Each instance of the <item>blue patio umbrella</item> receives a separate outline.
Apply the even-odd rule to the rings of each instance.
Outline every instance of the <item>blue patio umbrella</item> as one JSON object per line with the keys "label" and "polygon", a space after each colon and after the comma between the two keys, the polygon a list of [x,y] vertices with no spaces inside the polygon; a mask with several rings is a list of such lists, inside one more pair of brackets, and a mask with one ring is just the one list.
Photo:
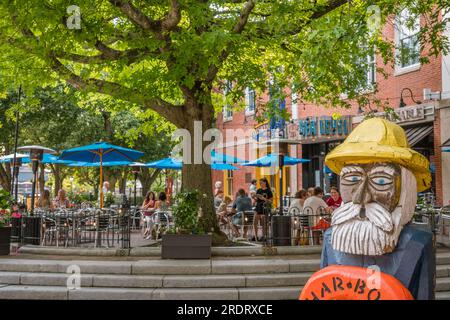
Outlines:
{"label": "blue patio umbrella", "polygon": [[[271,154],[264,156],[255,160],[242,164],[242,166],[246,166],[265,167],[269,167],[273,165],[277,165],[279,161],[278,156],[279,155],[274,154]],[[301,163],[306,163],[310,161],[310,160],[298,158],[293,158],[285,155],[284,158],[284,165],[295,165]]]}
{"label": "blue patio umbrella", "polygon": [[182,162],[174,159],[172,158],[165,158],[163,159],[147,163],[144,165],[147,167],[159,169],[164,169],[181,170],[182,168]]}
{"label": "blue patio umbrella", "polygon": [[[69,164],[73,163],[73,161],[67,160],[60,160],[57,156],[50,154],[44,154],[41,163],[48,164]],[[22,159],[22,163],[29,163],[31,162],[29,157],[27,157]]]}
{"label": "blue patio umbrella", "polygon": [[[182,162],[172,158],[165,158],[160,160],[148,163],[144,166],[148,167],[160,169],[164,169],[181,170],[183,165],[183,163]],[[237,170],[237,168],[229,164],[223,163],[212,163],[210,167],[214,170]]]}
{"label": "blue patio umbrella", "polygon": [[215,170],[238,170],[238,168],[230,164],[224,163],[212,163],[211,166],[212,169]]}
{"label": "blue patio umbrella", "polygon": [[122,161],[131,162],[136,160],[144,155],[144,153],[139,151],[114,145],[106,142],[98,142],[93,144],[74,148],[63,151],[58,160],[67,160],[94,163],[99,163],[100,171],[100,207],[103,208],[103,170],[102,170],[104,162],[113,162]]}
{"label": "blue patio umbrella", "polygon": [[87,162],[72,162],[67,166],[76,167],[100,167],[100,165],[104,166],[103,167],[122,166],[127,166],[132,162],[124,161],[113,161],[109,162],[104,162],[101,165],[100,163],[100,162],[91,163]]}
{"label": "blue patio umbrella", "polygon": [[212,163],[223,164],[239,164],[247,162],[248,161],[244,160],[231,156],[225,154],[219,153],[214,150],[212,150],[211,153],[211,161]]}

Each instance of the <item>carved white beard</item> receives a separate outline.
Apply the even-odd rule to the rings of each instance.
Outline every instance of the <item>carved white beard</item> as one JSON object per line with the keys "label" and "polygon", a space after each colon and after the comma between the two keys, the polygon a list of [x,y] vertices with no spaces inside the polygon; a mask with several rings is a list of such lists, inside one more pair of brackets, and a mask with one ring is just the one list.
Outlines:
{"label": "carved white beard", "polygon": [[364,255],[380,255],[393,251],[397,244],[398,238],[402,228],[398,225],[400,221],[402,208],[398,207],[391,213],[379,204],[373,202],[365,205],[365,212],[367,219],[363,220],[359,219],[359,213],[361,209],[361,205],[349,202],[336,209],[332,218],[332,236],[331,241],[332,245],[335,250],[351,254]]}

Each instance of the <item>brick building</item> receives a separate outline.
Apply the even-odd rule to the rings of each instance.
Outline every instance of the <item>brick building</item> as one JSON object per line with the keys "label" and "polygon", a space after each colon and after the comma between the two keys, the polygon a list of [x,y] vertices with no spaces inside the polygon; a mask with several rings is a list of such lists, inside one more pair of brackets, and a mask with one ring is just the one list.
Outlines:
{"label": "brick building", "polygon": [[[397,59],[396,66],[384,65],[381,57],[367,57],[372,64],[367,73],[368,82],[377,84],[377,92],[366,92],[370,97],[379,100],[395,109],[400,118],[397,122],[405,129],[411,147],[425,155],[430,161],[433,178],[433,186],[431,190],[434,194],[438,205],[450,204],[450,182],[443,178],[450,176],[450,153],[442,153],[441,146],[446,143],[450,147],[450,126],[445,125],[450,119],[450,56],[431,56],[428,64],[419,63],[419,55],[428,55],[427,45],[421,53],[419,45],[415,40],[421,22],[418,18],[416,27],[405,29],[401,24],[387,24],[383,30],[384,36],[416,51],[417,55],[410,56],[406,59]],[[327,108],[315,105],[297,105],[291,92],[286,98],[283,105],[290,113],[291,119],[282,125],[283,136],[298,144],[289,145],[289,155],[295,157],[309,159],[310,163],[284,168],[284,189],[287,194],[294,194],[298,189],[319,185],[326,189],[339,183],[338,177],[327,169],[323,162],[325,155],[345,139],[354,127],[363,120],[363,113],[374,107],[368,106],[364,111],[355,103],[351,109]],[[246,110],[232,113],[226,110],[218,117],[217,126],[224,133],[224,141],[219,147],[220,152],[252,160],[271,151],[261,147],[261,137],[269,138],[274,132],[275,127],[270,128],[270,123],[258,125],[254,118],[255,105],[259,100],[267,100],[268,96],[256,97],[249,88],[246,93]],[[232,196],[241,187],[247,190],[251,179],[266,175],[274,188],[278,189],[278,174],[274,174],[263,168],[240,167],[239,171],[213,171],[213,181],[223,181],[225,193]],[[238,130],[234,136],[226,133],[228,129]],[[382,67],[387,77],[375,71]],[[340,119],[332,116],[339,113]],[[408,15],[406,9],[402,14]]]}

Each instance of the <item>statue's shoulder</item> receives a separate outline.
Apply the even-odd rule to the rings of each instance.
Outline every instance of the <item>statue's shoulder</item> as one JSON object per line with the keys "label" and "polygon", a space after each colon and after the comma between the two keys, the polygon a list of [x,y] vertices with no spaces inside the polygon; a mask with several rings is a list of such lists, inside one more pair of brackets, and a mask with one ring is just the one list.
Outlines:
{"label": "statue's shoulder", "polygon": [[427,227],[410,223],[406,225],[405,225],[402,231],[401,237],[406,237],[410,241],[414,241],[422,244],[425,245],[432,243],[433,237],[432,231],[427,228]]}

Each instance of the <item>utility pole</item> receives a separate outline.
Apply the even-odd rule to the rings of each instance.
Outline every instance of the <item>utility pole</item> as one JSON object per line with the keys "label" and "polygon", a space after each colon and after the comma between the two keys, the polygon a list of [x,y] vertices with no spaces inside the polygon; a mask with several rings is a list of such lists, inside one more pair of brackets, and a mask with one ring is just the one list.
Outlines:
{"label": "utility pole", "polygon": [[[16,123],[15,130],[14,147],[13,168],[13,174],[11,180],[11,194],[14,194],[14,198],[16,203],[17,203],[18,197],[18,173],[19,167],[18,167],[16,155],[17,155],[18,140],[19,128],[19,111],[17,108],[16,113]],[[20,84],[18,94],[18,104],[20,104],[22,91],[22,87]]]}

